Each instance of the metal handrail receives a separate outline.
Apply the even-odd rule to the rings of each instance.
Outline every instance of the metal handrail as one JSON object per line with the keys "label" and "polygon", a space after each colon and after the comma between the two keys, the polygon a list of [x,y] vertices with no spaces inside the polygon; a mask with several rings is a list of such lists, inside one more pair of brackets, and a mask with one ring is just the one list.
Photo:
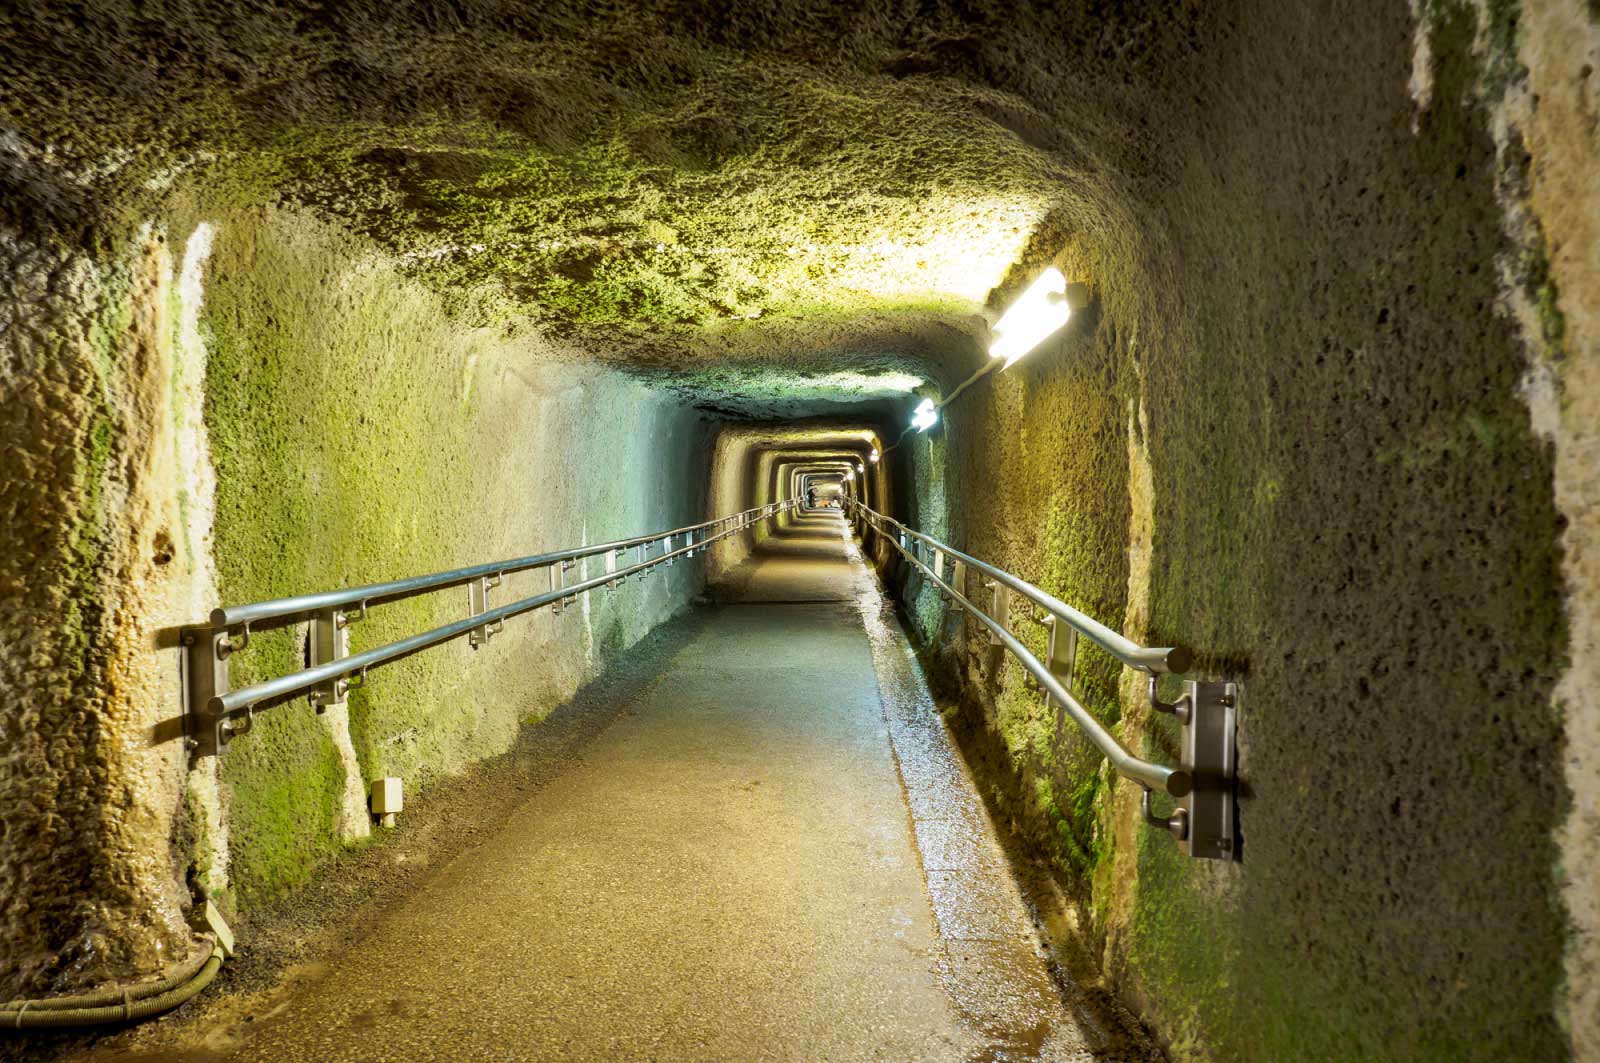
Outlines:
{"label": "metal handrail", "polygon": [[1192,666],[1193,653],[1186,647],[1151,648],[1142,646],[1028,582],[911,528],[852,499],[849,505],[860,510],[863,517],[873,529],[893,542],[895,537],[885,533],[879,524],[891,525],[900,532],[998,581],[1066,623],[1130,667],[1152,674],[1182,674]]}
{"label": "metal handrail", "polygon": [[420,593],[461,585],[486,576],[501,576],[566,561],[582,559],[653,544],[715,527],[725,527],[770,507],[762,506],[718,519],[667,531],[578,548],[493,562],[412,578],[214,609],[209,616],[213,627],[238,627],[273,620],[289,623],[328,609],[364,603],[370,605],[403,599]]}
{"label": "metal handrail", "polygon": [[[231,737],[249,732],[255,709],[309,694],[320,710],[327,703],[338,703],[350,687],[360,685],[370,670],[478,631],[486,640],[504,621],[693,555],[752,525],[795,507],[798,501],[791,499],[681,528],[596,545],[482,564],[413,578],[215,609],[209,627],[184,628],[187,715],[190,720],[190,747],[204,754],[217,752]],[[340,630],[350,621],[343,609],[356,606],[364,617],[369,607],[482,580],[474,590],[471,616],[352,656],[333,651],[334,659],[235,690],[228,689],[227,658],[248,645],[251,626],[276,627],[308,619]],[[559,565],[562,576],[581,559],[596,557],[616,558],[632,548],[640,551],[636,562],[575,583],[557,585],[553,568],[550,590],[494,608],[487,607],[487,592],[507,574]],[[230,717],[241,712],[251,715],[242,729]],[[660,555],[647,556],[656,543],[664,546]],[[673,548],[680,537],[686,545]]]}
{"label": "metal handrail", "polygon": [[[1186,670],[1192,655],[1180,647],[1152,649],[1137,645],[1027,582],[916,531],[852,498],[845,504],[866,526],[900,552],[928,579],[988,629],[1050,696],[1056,699],[1077,726],[1108,759],[1118,774],[1137,782],[1147,790],[1156,789],[1181,799],[1190,793],[1193,781],[1190,771],[1158,764],[1136,757],[1072,696],[1064,684],[1000,621],[991,616],[965,596],[965,588],[954,587],[919,556],[915,543],[923,543],[989,576],[1032,601],[1130,666],[1151,673]],[[890,525],[910,540],[911,546],[898,535],[888,533],[883,526]]]}

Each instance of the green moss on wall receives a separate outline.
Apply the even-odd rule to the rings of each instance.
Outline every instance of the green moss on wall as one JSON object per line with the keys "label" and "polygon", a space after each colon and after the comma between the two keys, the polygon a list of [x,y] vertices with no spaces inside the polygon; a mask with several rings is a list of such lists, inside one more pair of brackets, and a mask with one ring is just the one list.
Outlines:
{"label": "green moss on wall", "polygon": [[[217,478],[214,549],[221,595],[230,604],[375,582],[689,523],[700,515],[705,439],[697,421],[672,402],[602,371],[580,376],[540,362],[541,349],[454,324],[437,301],[358,242],[299,216],[240,205],[215,215],[218,234],[206,274],[202,326],[208,346],[205,416]],[[694,565],[600,594],[556,619],[544,613],[512,621],[490,646],[473,652],[463,639],[375,671],[349,698],[350,737],[363,778],[400,775],[413,796],[434,778],[508,746],[521,722],[547,712],[599,663],[628,646],[676,609],[697,585]],[[230,744],[220,768],[229,799],[232,872],[242,903],[252,905],[303,880],[336,845],[346,792],[345,766],[322,719],[301,699],[257,714],[253,733]],[[458,588],[380,606],[349,628],[352,653],[458,620],[465,614],[466,590]],[[251,647],[229,659],[235,688],[305,666],[305,625],[253,633]],[[513,575],[493,594],[496,605],[544,589],[543,572]]]}
{"label": "green moss on wall", "polygon": [[[935,378],[961,360],[954,338],[910,354],[853,334],[822,352],[855,375],[840,381],[792,353],[839,322],[969,313],[1053,259],[1100,294],[1093,342],[1050,344],[965,395],[938,431],[908,440],[911,523],[1023,575],[1116,628],[1129,616],[1127,408],[1147,413],[1156,482],[1150,642],[1194,645],[1200,672],[1243,682],[1244,866],[1189,865],[1157,834],[1114,854],[1108,781],[1096,755],[980,644],[947,650],[1006,760],[1030,829],[1103,919],[1126,899],[1129,980],[1181,1054],[1264,1059],[1559,1059],[1561,1034],[1552,1015],[1564,923],[1552,889],[1561,728],[1549,702],[1563,642],[1549,460],[1516,396],[1526,351],[1497,311],[1507,192],[1524,176],[1520,144],[1493,144],[1475,99],[1498,103],[1519,79],[1517,0],[1431,0],[1322,20],[1295,4],[1177,5],[1164,20],[1109,19],[1100,5],[851,11],[760,5],[682,27],[576,7],[526,16],[459,7],[439,32],[431,6],[373,16],[350,5],[282,9],[192,34],[100,4],[64,38],[52,16],[19,7],[0,52],[77,61],[76,73],[32,61],[0,106],[19,131],[16,200],[68,233],[106,211],[147,205],[176,171],[217,150],[207,180],[310,209],[378,240],[434,297],[382,266],[357,268],[369,247],[306,245],[253,215],[230,218],[210,276],[208,418],[221,481],[215,548],[225,596],[234,601],[433,569],[484,554],[466,526],[512,526],[538,511],[525,497],[484,522],[461,490],[486,456],[472,357],[487,341],[431,326],[441,305],[466,321],[571,337],[648,372],[686,369],[685,386],[763,401],[895,391],[867,371]],[[265,894],[300,875],[330,833],[337,763],[304,705],[275,709],[228,759],[240,888]],[[355,743],[365,769],[415,775],[455,762],[492,726],[491,693],[453,650],[415,659],[352,699]],[[94,578],[108,450],[95,411],[86,418],[81,580]],[[1565,332],[1542,251],[1513,249],[1514,268],[1557,365]],[[1089,710],[1120,729],[1116,665],[1086,648],[1074,679]],[[356,630],[358,648],[457,614],[432,601],[388,609]],[[643,613],[600,604],[580,646],[602,652],[628,644]],[[235,680],[293,667],[302,650],[292,632],[261,636]],[[908,606],[924,639],[951,648],[953,620],[925,586]],[[629,490],[595,485],[593,536],[619,535]],[[123,324],[109,318],[94,342],[103,389]],[[1163,722],[1147,737],[1150,755],[1172,760],[1174,731]],[[1425,23],[1429,69],[1415,72],[1416,11]],[[1112,857],[1136,856],[1137,884],[1111,875]],[[1404,91],[1413,72],[1432,76],[1428,103]],[[141,60],[164,54],[160,95]],[[304,792],[285,791],[279,773],[304,770]]]}
{"label": "green moss on wall", "polygon": [[[1555,1018],[1562,936],[1551,835],[1564,803],[1557,766],[1560,725],[1549,700],[1564,645],[1548,450],[1534,438],[1517,389],[1528,355],[1512,324],[1494,311],[1501,222],[1494,196],[1495,152],[1473,100],[1472,19],[1456,9],[1436,27],[1433,106],[1415,134],[1397,99],[1387,122],[1371,121],[1379,100],[1351,99],[1307,158],[1275,160],[1277,184],[1330,174],[1321,202],[1242,209],[1200,225],[1178,220],[1176,237],[1189,247],[1218,229],[1255,225],[1305,234],[1300,247],[1339,247],[1360,218],[1359,269],[1345,257],[1263,242],[1253,256],[1193,280],[1180,357],[1156,361],[1151,381],[1157,520],[1153,623],[1158,640],[1193,643],[1203,672],[1242,680],[1243,865],[1229,870],[1190,865],[1156,837],[1142,839],[1130,962],[1161,1022],[1190,1029],[1212,1058],[1366,1060],[1560,1060],[1566,1053]],[[1222,301],[1271,276],[1295,281],[1271,286],[1260,307],[1263,331]],[[1294,119],[1262,107],[1255,137],[1294,139]],[[1488,810],[1484,831],[1448,829]],[[1266,202],[1266,182],[1234,202]],[[1196,174],[1198,196],[1222,195]]]}
{"label": "green moss on wall", "polygon": [[[1108,353],[1042,349],[945,411],[948,469],[915,468],[919,493],[944,498],[955,542],[1032,580],[1118,629],[1128,608],[1127,406],[1137,391],[1155,476],[1149,643],[1193,646],[1199,673],[1242,683],[1242,865],[1191,862],[1163,834],[1135,827],[1133,852],[1114,853],[1112,838],[1131,809],[1043,713],[1014,666],[946,651],[967,686],[968,708],[1002,752],[1021,820],[1085,900],[1094,928],[1111,931],[1111,967],[1181,1060],[1561,1060],[1568,1054],[1558,1017],[1564,920],[1556,895],[1554,828],[1563,816],[1558,717],[1550,701],[1564,642],[1549,450],[1533,436],[1519,390],[1531,345],[1559,362],[1563,330],[1536,253],[1517,269],[1542,335],[1525,338],[1499,309],[1504,225],[1499,154],[1481,109],[1479,40],[1507,55],[1517,6],[1492,4],[1482,34],[1476,10],[1435,4],[1431,106],[1393,90],[1410,72],[1412,26],[1403,9],[1358,25],[1307,29],[1288,8],[1257,7],[1249,41],[1222,33],[1217,55],[1184,62],[1174,77],[1215,86],[1210,106],[1185,111],[1204,150],[1144,194],[1137,233],[1063,234],[1062,254],[1100,296],[1095,342]],[[1117,727],[1118,667],[1086,653],[1076,676],[1086,704]],[[1151,759],[1175,762],[1177,730],[1165,717],[1133,737]],[[1329,86],[1315,101],[1293,102],[1272,86],[1292,80]],[[1349,61],[1373,55],[1381,72]]]}
{"label": "green moss on wall", "polygon": [[[251,601],[436,569],[460,551],[451,510],[452,485],[465,469],[464,437],[470,423],[459,396],[461,350],[448,359],[433,344],[439,333],[383,274],[342,270],[314,240],[243,214],[225,221],[211,266],[204,322],[209,341],[205,415],[218,477],[215,550],[221,592],[227,601]],[[223,774],[230,789],[235,879],[246,902],[303,880],[333,838],[344,774],[327,732],[303,700],[261,715],[251,736],[230,748]],[[430,662],[404,663],[385,676],[385,725],[374,727],[361,697],[352,706],[352,729],[368,772],[391,767],[375,752],[376,738],[398,721],[432,717],[439,687]],[[233,663],[234,686],[304,667],[304,633],[300,627],[256,634],[253,647]],[[354,649],[452,619],[443,600],[429,598],[392,607],[355,630]]]}
{"label": "green moss on wall", "polygon": [[[908,441],[907,467],[914,485],[910,523],[974,555],[1018,574],[1113,627],[1121,627],[1126,612],[1128,499],[1122,376],[1127,353],[1114,339],[1071,332],[1046,344],[1015,369],[983,379],[942,412],[941,426]],[[919,586],[906,608],[919,637],[958,674],[981,681],[985,690],[971,706],[1007,762],[997,767],[1025,830],[1067,881],[1087,883],[1107,864],[1113,847],[1098,801],[1107,788],[1101,754],[1031,685],[1021,664],[990,645],[981,626],[950,614],[933,591]],[[1072,681],[1073,694],[1092,713],[1115,731],[1120,719],[1117,661],[1081,640]],[[1012,599],[1010,629],[1039,660],[1047,658],[1048,628],[1029,621],[1020,599]],[[988,594],[974,573],[967,592],[986,606]]]}

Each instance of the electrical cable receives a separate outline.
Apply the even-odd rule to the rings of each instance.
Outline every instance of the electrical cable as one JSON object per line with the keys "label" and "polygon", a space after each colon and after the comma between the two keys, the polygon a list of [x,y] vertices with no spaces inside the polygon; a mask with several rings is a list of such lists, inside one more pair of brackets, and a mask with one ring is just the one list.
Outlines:
{"label": "electrical cable", "polygon": [[225,948],[213,935],[206,935],[204,940],[211,948],[199,950],[175,970],[159,980],[92,991],[88,993],[48,998],[13,1000],[0,1005],[0,1029],[62,1028],[128,1022],[166,1012],[190,1000],[212,982],[224,962]]}
{"label": "electrical cable", "polygon": [[[990,358],[972,374],[962,382],[945,398],[934,405],[934,411],[940,411],[953,402],[969,387],[983,377],[1001,367],[1003,363],[1000,359]],[[880,454],[880,459],[901,444],[913,431],[918,431],[913,424],[904,430],[894,443],[883,449]]]}

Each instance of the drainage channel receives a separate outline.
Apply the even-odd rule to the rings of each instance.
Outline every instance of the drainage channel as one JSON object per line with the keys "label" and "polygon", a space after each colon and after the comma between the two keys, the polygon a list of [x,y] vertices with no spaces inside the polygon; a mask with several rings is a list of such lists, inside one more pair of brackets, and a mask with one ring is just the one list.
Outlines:
{"label": "drainage channel", "polygon": [[855,599],[869,640],[892,751],[897,764],[939,934],[939,971],[942,983],[961,1014],[988,1045],[978,1060],[1161,1060],[1163,1055],[1125,1012],[1106,996],[1083,988],[1071,973],[1088,965],[1069,961],[1078,944],[1048,929],[1071,925],[1065,904],[1047,874],[1017,864],[1018,849],[992,823],[976,784],[930,693],[909,641],[857,545],[845,534],[849,558],[862,566]]}

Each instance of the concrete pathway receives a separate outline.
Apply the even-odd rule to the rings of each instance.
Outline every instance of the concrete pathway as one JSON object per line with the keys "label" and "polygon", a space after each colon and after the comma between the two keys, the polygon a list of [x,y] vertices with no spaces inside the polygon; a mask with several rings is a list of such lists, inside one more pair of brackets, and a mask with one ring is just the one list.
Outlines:
{"label": "concrete pathway", "polygon": [[865,567],[837,517],[807,519],[769,542],[722,586],[696,634],[618,718],[484,843],[457,857],[385,915],[373,931],[227,1052],[204,1056],[244,1061],[953,1060],[1142,1058],[1057,989],[975,793]]}

